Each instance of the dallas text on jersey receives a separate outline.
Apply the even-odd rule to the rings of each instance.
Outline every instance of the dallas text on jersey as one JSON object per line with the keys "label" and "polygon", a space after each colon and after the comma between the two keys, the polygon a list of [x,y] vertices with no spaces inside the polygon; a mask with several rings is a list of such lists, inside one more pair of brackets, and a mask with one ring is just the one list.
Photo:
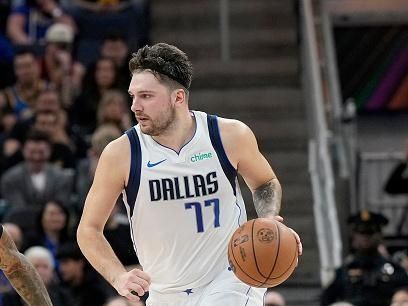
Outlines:
{"label": "dallas text on jersey", "polygon": [[197,175],[178,177],[149,180],[149,188],[151,201],[170,200],[189,198],[204,196],[213,194],[218,191],[218,184],[216,171],[208,173],[206,176],[201,175]]}

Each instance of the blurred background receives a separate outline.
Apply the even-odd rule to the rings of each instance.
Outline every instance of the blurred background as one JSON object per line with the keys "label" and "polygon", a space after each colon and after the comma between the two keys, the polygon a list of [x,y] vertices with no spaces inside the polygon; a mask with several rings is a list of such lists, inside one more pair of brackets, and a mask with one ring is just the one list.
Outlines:
{"label": "blurred background", "polygon": [[[53,260],[52,284],[64,293],[55,293],[54,305],[105,306],[114,295],[90,268],[77,250],[74,233],[98,158],[107,143],[135,124],[127,91],[130,76],[127,64],[132,53],[142,46],[159,42],[174,44],[187,53],[195,67],[189,108],[243,120],[257,135],[260,148],[274,169],[283,186],[282,215],[286,223],[302,236],[304,253],[294,274],[284,283],[272,290],[286,299],[266,305],[328,305],[337,301],[346,301],[356,305],[391,305],[392,296],[400,287],[407,286],[408,174],[405,170],[408,156],[408,2],[404,0],[175,0],[0,0],[0,220],[16,230],[22,252],[34,246],[41,246],[51,252]],[[120,257],[128,266],[139,264],[130,240],[120,241],[115,237],[128,231],[127,218],[119,199],[105,232]],[[380,264],[367,267],[349,265],[360,255],[353,236],[354,231],[374,239],[376,253],[362,259],[381,257]],[[4,279],[0,283],[1,305],[9,305],[13,291]],[[256,218],[249,190],[244,190],[249,218]],[[342,288],[337,296],[330,291],[334,282]],[[374,293],[380,294],[364,301],[359,296]],[[90,298],[93,289],[101,297],[100,301]],[[77,264],[76,272],[70,270],[67,260]],[[378,221],[377,214],[387,218],[387,224]],[[64,295],[77,300],[68,305]],[[361,231],[358,221],[371,229]],[[405,272],[396,278],[399,267]],[[381,224],[372,231],[372,224]],[[387,264],[394,268],[391,274]]]}

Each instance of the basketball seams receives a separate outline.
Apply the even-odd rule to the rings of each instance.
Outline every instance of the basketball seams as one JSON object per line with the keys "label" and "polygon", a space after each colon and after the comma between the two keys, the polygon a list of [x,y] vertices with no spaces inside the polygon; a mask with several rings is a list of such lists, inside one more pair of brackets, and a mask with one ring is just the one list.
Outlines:
{"label": "basketball seams", "polygon": [[[298,256],[298,254],[297,250],[295,250],[293,259],[292,260],[288,268],[282,273],[278,276],[274,277],[268,277],[268,280],[272,280],[281,278],[283,276],[289,271],[292,269],[293,270],[297,267],[293,267],[293,263],[294,263]],[[264,283],[267,285],[276,286],[283,282],[284,280],[278,283],[279,284],[273,283],[275,284],[269,284],[268,282]]]}
{"label": "basketball seams", "polygon": [[[229,245],[230,250],[231,248],[231,252],[230,252],[234,260],[234,264],[237,269],[238,267],[240,271],[245,275],[252,280],[257,282],[261,284],[265,281],[256,280],[253,276],[250,275],[246,272],[244,270],[240,265],[239,262],[238,262],[234,252],[234,249],[231,244],[233,240],[234,239],[231,239]],[[251,284],[251,286],[258,287],[260,287],[260,285]],[[253,225],[254,221],[254,220],[251,220]],[[238,275],[237,277],[239,278]]]}
{"label": "basketball seams", "polygon": [[[293,270],[297,267],[292,267],[293,264],[296,258],[296,253],[295,256],[292,261],[289,267],[285,272],[278,276],[269,278],[269,280],[273,280],[278,279],[285,275],[289,271],[293,268]],[[269,286],[267,287],[274,287],[279,285],[284,282],[287,278],[284,278],[284,279],[278,282],[279,283],[274,282],[273,284],[267,282],[264,284]],[[291,274],[293,272],[292,270]]]}
{"label": "basketball seams", "polygon": [[274,261],[274,263],[271,270],[265,280],[261,285],[262,286],[266,284],[273,272],[275,268],[279,257],[280,249],[280,229],[277,223],[275,221],[274,225],[275,224],[277,231],[277,249]]}
{"label": "basketball seams", "polygon": [[[293,267],[293,264],[297,257],[297,252],[295,252],[294,258],[293,258],[291,263],[288,269],[286,270],[280,275],[276,277],[269,278],[268,280],[272,280],[281,278],[283,276],[289,271],[293,268],[293,270],[297,267]],[[280,284],[287,279],[285,277],[285,279],[281,281],[278,283],[271,284],[267,282],[265,284],[272,287],[276,286]]]}
{"label": "basketball seams", "polygon": [[[234,234],[231,239],[228,246],[230,261],[235,267],[234,273],[241,281],[253,287],[273,287],[282,283],[292,274],[296,267],[296,262],[298,255],[297,247],[291,244],[296,244],[296,240],[293,234],[289,235],[285,225],[275,220],[272,227],[269,221],[260,219],[249,220],[247,226],[242,229],[248,236],[245,241],[246,246],[244,248],[250,261],[241,260],[240,254],[241,252],[240,247],[234,247],[234,238],[238,241],[243,237]],[[258,245],[256,239],[265,241],[264,233],[259,237],[259,229],[264,227],[275,231],[274,251],[271,253],[265,249],[265,245]],[[267,271],[268,267],[270,267],[267,277],[261,272],[261,268]],[[288,248],[284,246],[287,244],[281,246],[280,244],[286,242],[292,246]],[[278,276],[272,274],[278,272]],[[262,281],[257,278],[259,275]],[[292,254],[292,260],[289,259]],[[280,266],[282,264],[285,266]],[[243,269],[245,267],[246,271]]]}
{"label": "basketball seams", "polygon": [[252,246],[253,256],[255,263],[256,268],[259,274],[264,278],[266,278],[266,276],[262,274],[258,265],[255,249],[254,237],[254,233],[255,223],[257,219],[254,219],[253,223],[252,221],[251,236],[252,236],[251,238]]}
{"label": "basketball seams", "polygon": [[291,269],[292,269],[292,266],[297,257],[297,251],[296,251],[292,260],[289,266],[281,275],[274,277],[273,277],[269,279],[273,279],[280,278],[281,277]]}

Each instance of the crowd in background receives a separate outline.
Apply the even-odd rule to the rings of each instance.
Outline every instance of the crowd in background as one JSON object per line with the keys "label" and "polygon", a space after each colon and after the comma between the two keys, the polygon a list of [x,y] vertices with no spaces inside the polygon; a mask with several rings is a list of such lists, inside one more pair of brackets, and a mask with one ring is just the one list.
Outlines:
{"label": "crowd in background", "polygon": [[[130,112],[130,101],[127,91],[130,79],[128,64],[132,52],[149,42],[149,3],[141,0],[76,0],[72,1],[44,0],[0,0],[0,219],[20,249],[35,266],[45,283],[55,306],[126,306],[128,302],[117,297],[116,292],[90,267],[76,244],[75,231],[87,192],[91,184],[98,159],[104,148],[110,141],[118,137],[136,122]],[[120,259],[126,266],[139,265],[131,240],[123,205],[118,198],[118,204],[113,211],[105,229],[105,235]],[[0,272],[0,306],[25,305]]]}
{"label": "crowd in background", "polygon": [[[127,92],[130,77],[128,62],[132,52],[149,41],[149,8],[147,0],[0,0],[0,219],[20,249],[35,266],[45,283],[55,306],[128,306],[126,300],[116,296],[116,292],[89,266],[75,242],[75,231],[87,192],[91,184],[98,159],[105,146],[135,123],[130,111],[130,102]],[[339,300],[355,301],[355,306],[365,302],[349,296],[363,292],[367,282],[369,288],[377,288],[378,283],[369,283],[371,276],[379,280],[390,272],[382,269],[389,260],[377,252],[380,241],[376,238],[381,228],[377,228],[370,234],[375,234],[370,249],[381,263],[377,268],[363,269],[350,264],[365,256],[366,248],[359,254],[360,241],[354,249],[353,260],[346,258],[344,267],[340,268],[332,286],[323,293],[322,302],[325,306]],[[119,201],[107,223],[105,235],[121,261],[127,266],[137,265],[138,261],[134,252],[122,203]],[[0,272],[0,306],[25,305],[14,291],[4,275]],[[406,286],[393,296],[394,289],[387,291],[386,301],[392,300],[398,306],[407,302]],[[265,301],[268,306],[285,306],[283,296],[267,294]],[[357,273],[354,284],[347,283],[347,273]],[[406,278],[400,275],[398,286],[405,284]],[[402,193],[407,193],[406,182],[401,185]],[[357,234],[366,234],[357,228]]]}

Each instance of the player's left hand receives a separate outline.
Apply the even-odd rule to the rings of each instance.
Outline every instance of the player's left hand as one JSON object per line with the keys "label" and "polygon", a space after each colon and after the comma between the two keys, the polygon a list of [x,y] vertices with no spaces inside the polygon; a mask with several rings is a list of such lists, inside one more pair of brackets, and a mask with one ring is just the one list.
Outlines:
{"label": "player's left hand", "polygon": [[[298,249],[298,254],[299,256],[302,255],[303,249],[302,243],[300,239],[300,236],[291,228],[289,228],[293,233],[295,237],[297,243]],[[277,216],[273,216],[273,220],[274,219],[279,222],[283,223],[284,218],[278,215]]]}
{"label": "player's left hand", "polygon": [[139,269],[135,268],[129,271],[121,273],[113,282],[113,287],[117,290],[118,294],[127,298],[131,302],[135,302],[139,301],[141,296],[142,296],[149,290],[149,286],[151,282],[149,275]]}

